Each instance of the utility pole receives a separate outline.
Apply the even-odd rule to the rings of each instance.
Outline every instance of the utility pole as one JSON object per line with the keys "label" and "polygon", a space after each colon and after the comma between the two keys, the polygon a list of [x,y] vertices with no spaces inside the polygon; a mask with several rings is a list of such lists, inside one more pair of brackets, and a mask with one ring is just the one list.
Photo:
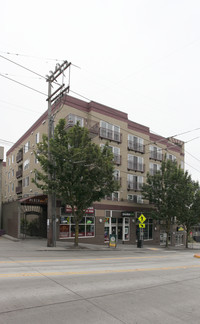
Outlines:
{"label": "utility pole", "polygon": [[[64,93],[68,93],[69,91],[69,84],[66,88],[64,82],[63,84],[63,81],[61,85],[57,83],[57,78],[72,64],[67,61],[64,61],[63,64],[56,64],[55,71],[51,72],[51,76],[47,76],[48,88],[48,99],[47,97],[48,105],[48,160],[51,161],[50,146],[50,140],[53,136],[53,117],[51,113],[52,113],[52,105],[55,101],[57,99],[63,95]],[[56,245],[56,197],[55,193],[53,194],[48,194],[48,198],[47,221],[47,246],[50,247],[55,247]],[[52,87],[52,83],[53,83],[60,86],[52,93],[51,91]],[[52,181],[52,175],[49,171],[48,174],[48,180]]]}

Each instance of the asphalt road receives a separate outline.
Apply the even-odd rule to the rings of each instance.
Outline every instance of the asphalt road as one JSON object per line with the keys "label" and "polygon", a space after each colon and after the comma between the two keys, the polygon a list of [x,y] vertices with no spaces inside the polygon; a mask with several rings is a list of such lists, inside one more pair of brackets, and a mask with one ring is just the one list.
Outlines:
{"label": "asphalt road", "polygon": [[161,248],[149,248],[130,250],[89,250],[85,249],[77,250],[51,250],[39,249],[38,245],[29,247],[23,244],[23,249],[20,242],[14,242],[0,237],[0,323],[7,324],[67,323],[71,324],[88,323],[129,323],[134,324],[159,323],[200,323],[200,259],[194,257],[194,250],[168,250]]}

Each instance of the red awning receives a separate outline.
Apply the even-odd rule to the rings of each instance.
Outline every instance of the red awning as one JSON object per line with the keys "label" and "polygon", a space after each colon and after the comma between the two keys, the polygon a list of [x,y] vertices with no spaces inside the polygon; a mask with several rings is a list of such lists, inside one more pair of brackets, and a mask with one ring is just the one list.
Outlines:
{"label": "red awning", "polygon": [[23,205],[46,205],[48,200],[48,199],[47,195],[39,195],[35,196],[24,198],[18,201]]}

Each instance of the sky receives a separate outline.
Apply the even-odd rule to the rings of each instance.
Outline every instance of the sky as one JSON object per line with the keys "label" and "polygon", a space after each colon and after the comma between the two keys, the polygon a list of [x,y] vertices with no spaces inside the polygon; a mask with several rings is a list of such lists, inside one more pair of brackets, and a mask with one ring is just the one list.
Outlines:
{"label": "sky", "polygon": [[[149,127],[152,132],[165,137],[175,136],[185,142],[185,168],[195,181],[200,181],[200,40],[200,0],[194,0],[61,0],[53,1],[1,0],[0,33],[0,146],[4,146],[5,152],[16,142],[47,108],[46,98],[48,90],[48,85],[44,77],[54,70],[57,63],[61,63],[65,60],[72,63],[70,75],[70,95],[87,101],[92,100],[122,111],[127,113],[130,120]],[[33,73],[19,66],[21,65],[38,74]]]}

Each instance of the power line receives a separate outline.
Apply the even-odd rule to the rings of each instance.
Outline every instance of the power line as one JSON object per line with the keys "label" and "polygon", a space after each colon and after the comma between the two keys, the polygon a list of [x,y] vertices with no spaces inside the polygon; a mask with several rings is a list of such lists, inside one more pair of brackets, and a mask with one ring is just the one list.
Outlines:
{"label": "power line", "polygon": [[4,75],[0,74],[0,76],[1,76],[14,82],[21,85],[34,91],[43,95],[47,97],[48,96],[44,93],[40,92],[40,91],[35,89],[20,82],[10,78]]}
{"label": "power line", "polygon": [[1,55],[0,56],[0,57],[18,66],[38,76],[39,76],[44,79],[47,80],[47,78],[32,70],[24,66],[9,59]]}

